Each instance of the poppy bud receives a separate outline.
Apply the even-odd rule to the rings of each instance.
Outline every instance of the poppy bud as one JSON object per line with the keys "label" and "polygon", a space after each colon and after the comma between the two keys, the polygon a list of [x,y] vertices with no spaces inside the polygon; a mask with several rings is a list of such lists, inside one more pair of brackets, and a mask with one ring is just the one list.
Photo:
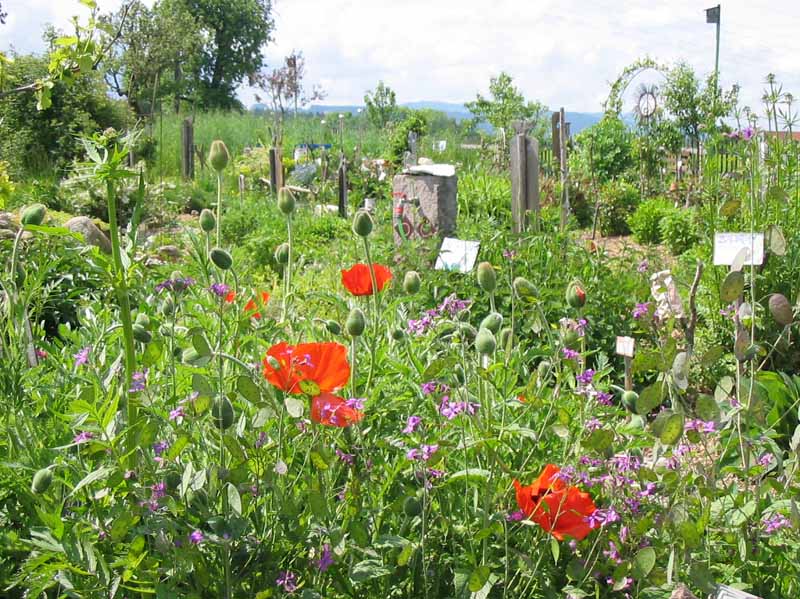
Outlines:
{"label": "poppy bud", "polygon": [[355,215],[352,226],[353,232],[361,237],[365,237],[369,236],[373,229],[373,221],[369,213],[364,210],[358,210]]}
{"label": "poppy bud", "polygon": [[522,277],[516,277],[514,280],[512,285],[517,298],[521,300],[531,301],[535,299],[538,294],[537,288],[528,280]]}
{"label": "poppy bud", "polygon": [[325,326],[328,332],[334,335],[339,335],[341,332],[341,327],[339,323],[333,320],[325,320]]}
{"label": "poppy bud", "polygon": [[345,328],[348,334],[353,337],[357,337],[362,335],[365,329],[366,323],[364,314],[359,308],[354,308],[350,313],[345,324]]}
{"label": "poppy bud", "polygon": [[211,144],[209,155],[209,162],[214,170],[220,173],[225,169],[230,159],[230,154],[224,142],[220,140],[214,140]]}
{"label": "poppy bud", "polygon": [[46,207],[40,203],[30,205],[24,209],[21,216],[21,223],[24,225],[32,225],[36,226],[41,225],[44,220],[46,213]]}
{"label": "poppy bud", "polygon": [[145,328],[149,328],[150,324],[150,319],[146,313],[140,313],[136,315],[135,323]]}
{"label": "poppy bud", "polygon": [[392,338],[396,341],[401,341],[405,338],[406,334],[402,329],[394,329],[392,332]]}
{"label": "poppy bud", "polygon": [[494,334],[489,330],[485,328],[481,328],[478,332],[475,341],[476,348],[481,355],[490,355],[494,353],[496,349],[496,340]]}
{"label": "poppy bud", "polygon": [[173,314],[175,307],[174,300],[170,297],[166,297],[161,305],[161,311],[164,315],[169,316]]}
{"label": "poppy bud", "polygon": [[486,328],[492,332],[496,334],[499,330],[502,324],[503,320],[502,315],[496,312],[492,312],[484,318],[480,325],[480,328]]}
{"label": "poppy bud", "polygon": [[289,255],[289,250],[290,248],[288,243],[282,243],[276,248],[274,256],[275,259],[278,264],[286,265],[288,263]]}
{"label": "poppy bud", "polygon": [[289,190],[284,187],[279,190],[278,195],[278,206],[280,211],[285,215],[290,215],[294,212],[296,204],[294,196]]}
{"label": "poppy bud", "polygon": [[621,399],[624,407],[630,412],[635,413],[636,411],[636,402],[638,399],[638,394],[633,391],[625,391],[622,395]]}
{"label": "poppy bud", "polygon": [[477,279],[480,287],[486,292],[491,293],[496,289],[496,274],[492,265],[488,262],[481,262],[477,268]]}
{"label": "poppy bud", "polygon": [[149,343],[152,339],[152,334],[143,326],[139,324],[134,324],[132,328],[134,339],[140,342],[145,344]]}
{"label": "poppy bud", "polygon": [[548,360],[542,360],[537,367],[537,373],[540,379],[546,378],[550,372],[552,368],[552,363]]}
{"label": "poppy bud", "polygon": [[512,329],[509,327],[504,327],[500,332],[498,340],[501,348],[506,349],[511,338],[512,334]]}
{"label": "poppy bud", "polygon": [[213,212],[206,208],[201,211],[199,218],[199,223],[201,228],[204,232],[209,233],[215,230],[216,226],[216,218]]}
{"label": "poppy bud", "polygon": [[31,492],[35,494],[40,494],[46,492],[49,488],[52,482],[53,476],[52,471],[48,468],[44,468],[37,471],[32,479]]}
{"label": "poppy bud", "polygon": [[478,332],[473,326],[468,323],[462,323],[459,327],[459,332],[462,337],[468,340],[476,339]]}
{"label": "poppy bud", "polygon": [[415,294],[420,290],[421,284],[421,280],[419,274],[415,271],[409,271],[404,275],[403,288],[404,292],[410,295]]}
{"label": "poppy bud", "polygon": [[209,255],[211,260],[216,266],[222,270],[229,270],[232,266],[232,257],[228,252],[220,248],[212,248]]}
{"label": "poppy bud", "polygon": [[586,302],[586,293],[580,285],[576,283],[571,283],[568,287],[566,293],[566,300],[569,305],[574,308],[580,308],[584,306]]}
{"label": "poppy bud", "polygon": [[225,430],[233,424],[234,418],[234,411],[231,402],[226,398],[216,400],[212,407],[212,415],[218,428]]}
{"label": "poppy bud", "polygon": [[792,308],[787,298],[781,294],[771,294],[769,301],[769,309],[771,314],[777,323],[783,326],[787,326],[791,324],[793,320],[793,313]]}

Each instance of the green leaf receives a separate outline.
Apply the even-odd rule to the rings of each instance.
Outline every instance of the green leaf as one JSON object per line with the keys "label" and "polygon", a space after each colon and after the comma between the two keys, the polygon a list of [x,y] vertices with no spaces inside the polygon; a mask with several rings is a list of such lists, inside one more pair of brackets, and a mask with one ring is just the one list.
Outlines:
{"label": "green leaf", "polygon": [[719,208],[719,215],[726,218],[734,216],[738,212],[741,205],[741,201],[736,199],[727,199]]}
{"label": "green leaf", "polygon": [[679,352],[674,358],[672,366],[672,374],[674,383],[680,390],[685,391],[688,387],[689,383],[688,379],[689,371],[689,354],[686,352]]}
{"label": "green leaf", "polygon": [[701,365],[705,368],[709,368],[716,364],[720,358],[724,355],[725,349],[722,345],[717,344],[711,347],[705,352],[701,358]]}
{"label": "green leaf", "polygon": [[227,497],[228,505],[235,515],[240,516],[242,515],[242,506],[240,494],[234,485],[228,482],[227,487]]}
{"label": "green leaf", "polygon": [[657,382],[645,388],[640,394],[636,402],[636,413],[643,416],[648,414],[662,403],[665,393],[664,383],[660,382]]}
{"label": "green leaf", "polygon": [[350,579],[357,584],[362,583],[377,578],[389,575],[391,572],[388,568],[384,567],[381,561],[373,559],[368,559],[354,565],[350,573]]}
{"label": "green leaf", "polygon": [[490,569],[486,566],[480,566],[473,570],[469,577],[468,586],[469,591],[476,593],[482,589],[488,580],[491,573]]}
{"label": "green leaf", "polygon": [[192,389],[201,396],[208,397],[214,397],[214,392],[213,388],[206,378],[206,377],[198,373],[192,374]]}
{"label": "green leaf", "polygon": [[643,579],[647,577],[655,565],[656,559],[656,555],[655,550],[651,547],[646,547],[639,550],[634,558],[632,565],[632,576],[636,579]]}
{"label": "green leaf", "polygon": [[204,334],[198,333],[193,335],[191,339],[192,345],[196,351],[198,355],[202,358],[211,356],[213,352],[211,347]]}
{"label": "green leaf", "polygon": [[458,361],[455,357],[450,357],[446,358],[439,358],[430,363],[422,374],[422,379],[425,381],[430,381],[435,379],[442,371],[451,371]]}
{"label": "green leaf", "polygon": [[559,559],[560,553],[560,545],[557,539],[551,537],[550,541],[550,545],[551,553],[553,557],[554,564],[557,564]]}
{"label": "green leaf", "polygon": [[744,275],[741,271],[730,271],[723,281],[720,288],[720,298],[722,302],[729,303],[736,301],[742,293],[744,289],[745,280]]}
{"label": "green leaf", "polygon": [[684,426],[684,416],[680,413],[672,413],[663,424],[661,432],[659,436],[661,442],[666,445],[673,445],[680,439],[683,434]]}
{"label": "green leaf", "polygon": [[606,429],[598,429],[593,431],[592,431],[586,439],[582,441],[582,445],[599,453],[604,452],[613,443],[614,437],[613,431]]}
{"label": "green leaf", "polygon": [[472,468],[469,469],[458,471],[450,475],[444,484],[449,486],[457,483],[466,484],[475,484],[477,485],[485,483],[491,475],[490,471],[484,469]]}
{"label": "green leaf", "polygon": [[180,454],[183,449],[189,444],[190,440],[190,436],[182,433],[170,447],[167,456],[170,461],[174,461]]}
{"label": "green leaf", "polygon": [[769,249],[775,256],[785,256],[787,249],[787,243],[780,226],[776,225],[771,225],[767,230],[767,241]]}
{"label": "green leaf", "polygon": [[699,418],[705,421],[718,421],[720,417],[720,409],[716,400],[711,395],[703,394],[697,397],[695,410]]}
{"label": "green leaf", "polygon": [[304,410],[304,406],[303,402],[293,397],[286,397],[284,400],[284,404],[289,415],[294,418],[299,418],[303,416]]}
{"label": "green leaf", "polygon": [[103,479],[107,478],[109,474],[114,470],[110,467],[102,467],[86,475],[73,489],[67,497],[70,497],[76,494],[80,490],[88,485]]}
{"label": "green leaf", "polygon": [[312,513],[319,519],[324,520],[328,515],[328,510],[326,501],[322,494],[316,491],[311,491],[308,496],[308,503]]}
{"label": "green leaf", "polygon": [[257,403],[262,400],[260,390],[257,384],[253,382],[252,378],[246,375],[242,375],[237,378],[237,390],[244,398],[252,403]]}

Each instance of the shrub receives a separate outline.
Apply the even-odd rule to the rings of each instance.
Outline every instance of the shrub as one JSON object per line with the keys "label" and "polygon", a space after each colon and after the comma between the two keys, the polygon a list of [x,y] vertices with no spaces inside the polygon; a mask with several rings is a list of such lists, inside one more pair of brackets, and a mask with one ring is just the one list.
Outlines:
{"label": "shrub", "polygon": [[620,118],[613,114],[606,114],[599,122],[576,135],[575,140],[577,150],[570,155],[570,169],[577,175],[588,179],[592,178],[592,173],[597,181],[602,184],[622,175],[634,166],[634,160],[632,150],[632,134]]}
{"label": "shrub", "polygon": [[699,237],[695,220],[695,212],[691,209],[675,209],[671,213],[667,214],[661,219],[660,226],[660,230],[663,241],[673,255],[678,255],[683,253],[692,247],[699,241]]}
{"label": "shrub", "polygon": [[389,161],[396,166],[402,165],[405,152],[409,150],[408,139],[409,133],[414,132],[421,138],[427,132],[427,122],[423,114],[413,110],[394,130],[391,137],[389,152]]}
{"label": "shrub", "polygon": [[626,234],[630,232],[627,221],[628,217],[633,213],[639,201],[640,195],[636,187],[625,182],[616,180],[605,184],[601,189],[601,197],[599,218],[601,234],[605,236]]}
{"label": "shrub", "polygon": [[649,244],[655,244],[660,243],[662,238],[661,234],[660,223],[665,216],[675,211],[673,204],[665,198],[660,197],[647,200],[639,205],[635,211],[628,219],[628,225],[635,237],[640,243]]}

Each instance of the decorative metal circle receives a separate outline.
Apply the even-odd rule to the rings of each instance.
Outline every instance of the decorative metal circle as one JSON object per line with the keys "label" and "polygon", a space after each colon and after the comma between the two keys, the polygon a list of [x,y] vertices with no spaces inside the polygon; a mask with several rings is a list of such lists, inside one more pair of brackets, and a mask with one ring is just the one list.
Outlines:
{"label": "decorative metal circle", "polygon": [[655,94],[651,91],[646,91],[639,96],[638,106],[639,112],[643,117],[648,118],[652,116],[655,112],[657,107],[657,100]]}

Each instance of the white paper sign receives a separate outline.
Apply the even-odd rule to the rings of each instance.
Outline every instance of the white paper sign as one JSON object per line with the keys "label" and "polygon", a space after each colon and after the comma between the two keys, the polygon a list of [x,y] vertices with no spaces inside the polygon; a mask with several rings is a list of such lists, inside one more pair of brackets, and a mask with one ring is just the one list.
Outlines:
{"label": "white paper sign", "polygon": [[718,585],[713,599],[761,599],[761,598],[737,589],[724,585]]}
{"label": "white paper sign", "polygon": [[621,356],[633,358],[634,357],[635,343],[635,339],[631,337],[617,336],[616,339],[616,353]]}
{"label": "white paper sign", "polygon": [[724,265],[729,266],[733,264],[740,251],[745,250],[747,254],[745,258],[744,265],[760,265],[763,263],[764,251],[764,233],[758,233],[716,233],[714,239],[714,255],[713,257],[714,265]]}
{"label": "white paper sign", "polygon": [[464,273],[470,272],[474,266],[480,246],[480,241],[475,241],[461,240],[454,238],[445,237],[442,243],[440,251],[435,264],[435,270],[443,270],[458,271]]}

